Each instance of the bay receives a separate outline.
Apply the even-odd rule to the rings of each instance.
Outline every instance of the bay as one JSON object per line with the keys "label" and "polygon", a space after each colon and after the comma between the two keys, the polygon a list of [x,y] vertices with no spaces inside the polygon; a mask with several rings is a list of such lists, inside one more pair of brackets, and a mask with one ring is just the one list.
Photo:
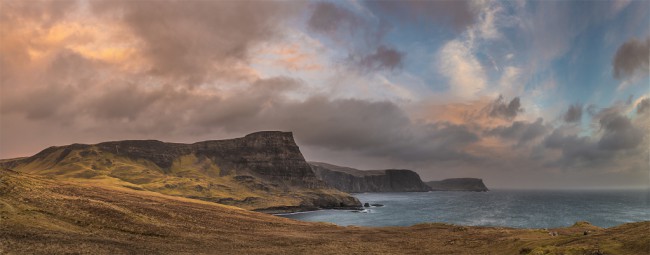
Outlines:
{"label": "bay", "polygon": [[352,194],[363,203],[377,203],[385,206],[379,207],[371,207],[361,212],[345,210],[325,210],[279,215],[283,217],[305,221],[328,222],[344,226],[352,225],[363,226],[407,226],[428,222],[437,222],[471,226],[497,226],[521,228],[548,228],[569,226],[578,221],[587,221],[594,225],[602,227],[610,227],[626,223],[650,220],[650,190],[625,190],[581,191],[569,190],[565,191],[499,190],[486,192],[413,192],[391,193],[364,193]]}

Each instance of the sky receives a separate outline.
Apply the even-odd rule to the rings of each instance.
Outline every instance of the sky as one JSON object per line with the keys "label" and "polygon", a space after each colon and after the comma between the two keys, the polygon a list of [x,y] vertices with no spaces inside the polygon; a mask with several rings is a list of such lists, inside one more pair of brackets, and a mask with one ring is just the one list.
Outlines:
{"label": "sky", "polygon": [[363,169],[413,169],[426,181],[457,177],[481,177],[490,188],[561,189],[625,188],[650,187],[650,1],[309,1],[63,1],[26,1],[0,0],[0,158],[30,156],[49,146],[131,139],[152,139],[183,143],[239,137],[260,130],[292,131],[306,159]]}

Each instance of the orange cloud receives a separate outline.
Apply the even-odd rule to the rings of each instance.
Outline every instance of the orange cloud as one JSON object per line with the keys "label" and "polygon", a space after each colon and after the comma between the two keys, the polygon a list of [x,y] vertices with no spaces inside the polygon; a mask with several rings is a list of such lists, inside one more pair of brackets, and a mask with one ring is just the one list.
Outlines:
{"label": "orange cloud", "polygon": [[319,62],[317,54],[310,49],[305,49],[305,47],[297,43],[292,44],[272,45],[264,49],[260,50],[259,54],[263,56],[257,61],[274,65],[280,66],[286,69],[294,71],[314,71],[323,70],[324,68]]}
{"label": "orange cloud", "polygon": [[458,125],[464,125],[468,124],[486,128],[492,128],[497,126],[509,124],[510,121],[490,116],[489,111],[490,105],[494,103],[494,98],[483,97],[482,98],[462,103],[432,104],[427,104],[422,107],[424,109],[414,115],[414,117],[431,123],[436,122],[447,122]]}

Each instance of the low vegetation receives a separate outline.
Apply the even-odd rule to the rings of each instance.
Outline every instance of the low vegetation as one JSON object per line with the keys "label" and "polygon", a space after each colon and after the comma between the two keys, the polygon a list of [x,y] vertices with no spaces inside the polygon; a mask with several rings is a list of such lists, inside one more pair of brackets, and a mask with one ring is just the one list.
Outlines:
{"label": "low vegetation", "polygon": [[105,254],[137,253],[142,254],[331,254],[648,254],[650,250],[650,222],[632,223],[605,229],[599,228],[583,222],[570,227],[549,230],[484,227],[467,227],[436,223],[419,224],[409,227],[344,227],[326,223],[301,222],[221,204],[140,190],[132,185],[105,185],[102,181],[80,183],[73,180],[54,180],[35,175],[0,169],[0,254],[65,253]]}
{"label": "low vegetation", "polygon": [[101,150],[93,145],[87,146],[70,146],[48,149],[30,158],[3,160],[0,165],[22,172],[39,175],[52,179],[82,183],[91,183],[103,186],[125,187],[135,190],[146,190],[168,195],[192,198],[250,209],[262,209],[280,207],[297,207],[305,204],[305,200],[309,201],[329,196],[334,199],[351,198],[348,194],[330,188],[316,189],[305,189],[301,187],[289,187],[265,180],[252,175],[235,171],[224,171],[210,158],[197,156],[191,153],[174,159],[170,167],[162,168],[149,160],[142,158],[132,158],[115,154]]}

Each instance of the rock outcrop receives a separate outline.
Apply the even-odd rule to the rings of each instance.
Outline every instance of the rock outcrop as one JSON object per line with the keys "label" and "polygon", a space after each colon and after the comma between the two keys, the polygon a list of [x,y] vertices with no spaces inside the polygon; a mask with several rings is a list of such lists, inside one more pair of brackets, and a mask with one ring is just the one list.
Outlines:
{"label": "rock outcrop", "polygon": [[361,207],[360,202],[354,197],[333,189],[317,178],[310,166],[305,160],[294,140],[291,132],[265,131],[250,134],[240,138],[199,142],[191,144],[169,143],[153,140],[135,140],[106,142],[93,145],[79,144],[48,148],[31,157],[1,161],[0,166],[30,173],[43,175],[52,178],[98,179],[118,179],[124,187],[147,190],[243,207],[247,209],[284,208],[291,211],[322,208]]}
{"label": "rock outcrop", "polygon": [[318,162],[309,162],[314,172],[319,179],[324,181],[329,185],[341,191],[354,193],[369,192],[420,192],[429,191],[429,187],[422,182],[418,174],[410,170],[395,169],[381,170],[369,170],[365,171],[352,168],[338,166],[330,164]]}
{"label": "rock outcrop", "polygon": [[488,191],[488,189],[483,182],[482,179],[474,178],[453,178],[449,179],[445,179],[440,181],[430,181],[425,183],[430,187],[432,191],[470,191],[483,192]]}

